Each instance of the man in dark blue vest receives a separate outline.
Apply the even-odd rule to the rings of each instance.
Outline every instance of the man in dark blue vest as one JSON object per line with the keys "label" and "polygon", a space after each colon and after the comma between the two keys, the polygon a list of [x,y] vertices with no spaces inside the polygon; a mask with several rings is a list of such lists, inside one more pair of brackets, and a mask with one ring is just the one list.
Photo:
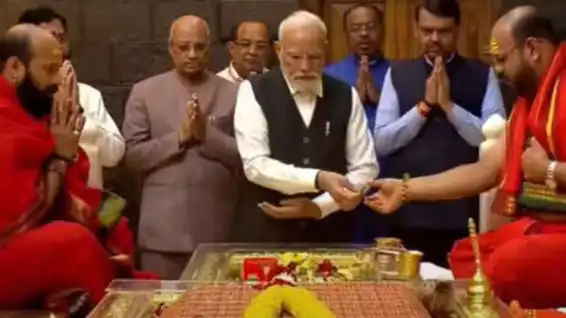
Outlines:
{"label": "man in dark blue vest", "polygon": [[376,177],[378,168],[373,143],[361,101],[354,88],[345,83],[322,74],[325,61],[326,38],[327,34],[326,27],[319,17],[305,11],[299,11],[292,14],[281,23],[279,31],[279,42],[275,46],[282,66],[243,82],[240,87],[237,100],[234,123],[238,148],[243,161],[244,171],[247,178],[235,217],[232,235],[232,241],[295,242],[351,242],[354,238],[354,229],[357,213],[345,212],[354,209],[361,199],[361,189],[364,184]]}
{"label": "man in dark blue vest", "polygon": [[[416,10],[417,34],[424,47],[424,56],[418,59],[394,63],[386,75],[379,106],[374,134],[378,155],[387,156],[383,170],[384,176],[400,178],[407,174],[412,177],[438,173],[462,164],[478,161],[478,146],[484,139],[481,130],[483,123],[493,114],[504,115],[503,102],[495,74],[489,67],[481,62],[464,58],[457,54],[456,47],[460,18],[460,9],[456,0],[425,0]],[[424,251],[426,260],[442,265],[447,265],[447,254],[456,240],[465,236],[468,217],[478,218],[478,197],[474,198],[440,203],[415,203],[406,205],[397,215],[391,217],[391,235],[400,237],[408,248]]]}

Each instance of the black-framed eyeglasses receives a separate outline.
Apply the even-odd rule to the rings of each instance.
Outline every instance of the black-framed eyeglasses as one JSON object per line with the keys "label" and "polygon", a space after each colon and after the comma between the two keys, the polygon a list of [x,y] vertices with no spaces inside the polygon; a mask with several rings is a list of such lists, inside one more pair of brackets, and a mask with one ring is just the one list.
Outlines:
{"label": "black-framed eyeglasses", "polygon": [[238,46],[245,49],[249,49],[253,46],[255,46],[256,49],[261,50],[265,50],[268,48],[269,44],[268,42],[263,42],[245,41],[234,41],[233,43]]}
{"label": "black-framed eyeglasses", "polygon": [[347,27],[347,32],[350,33],[357,34],[355,33],[360,33],[365,30],[366,32],[374,30],[377,28],[377,23],[373,22],[369,22],[371,23],[358,24],[354,24]]}

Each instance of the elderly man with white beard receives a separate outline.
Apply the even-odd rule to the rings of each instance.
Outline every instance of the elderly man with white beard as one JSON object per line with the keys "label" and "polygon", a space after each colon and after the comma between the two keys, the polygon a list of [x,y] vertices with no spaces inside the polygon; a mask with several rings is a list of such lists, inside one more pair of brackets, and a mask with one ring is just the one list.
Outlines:
{"label": "elderly man with white beard", "polygon": [[276,48],[281,67],[242,83],[239,89],[235,113],[235,134],[246,178],[232,230],[232,240],[242,242],[349,242],[353,240],[356,213],[345,212],[355,209],[360,199],[364,183],[375,178],[379,172],[372,140],[359,96],[354,88],[323,74],[327,41],[327,30],[320,18],[305,11],[298,11],[293,13],[281,23]]}

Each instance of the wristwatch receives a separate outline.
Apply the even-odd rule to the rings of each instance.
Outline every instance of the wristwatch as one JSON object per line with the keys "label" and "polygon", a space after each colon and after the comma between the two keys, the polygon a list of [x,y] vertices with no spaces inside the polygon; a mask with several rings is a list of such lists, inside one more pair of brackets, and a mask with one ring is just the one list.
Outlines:
{"label": "wristwatch", "polygon": [[552,191],[556,191],[557,187],[557,183],[555,177],[555,170],[557,165],[557,161],[551,161],[549,164],[547,169],[545,183],[548,189]]}

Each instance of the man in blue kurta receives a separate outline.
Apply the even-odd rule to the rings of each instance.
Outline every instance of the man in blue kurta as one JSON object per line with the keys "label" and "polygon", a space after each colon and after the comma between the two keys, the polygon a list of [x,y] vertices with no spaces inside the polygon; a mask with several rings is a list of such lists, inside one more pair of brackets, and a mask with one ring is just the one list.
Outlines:
{"label": "man in blue kurta", "polygon": [[389,63],[382,55],[380,51],[381,44],[383,37],[383,14],[377,7],[367,4],[359,4],[352,7],[346,11],[343,18],[344,30],[347,36],[348,42],[351,54],[341,61],[329,66],[325,70],[326,74],[341,80],[353,86],[355,86],[364,105],[369,127],[374,127],[377,108],[380,92],[386,71],[389,67]]}
{"label": "man in blue kurta", "polygon": [[[383,37],[383,13],[375,6],[368,4],[359,4],[353,6],[346,11],[343,18],[343,24],[351,54],[338,63],[328,66],[325,70],[326,74],[341,80],[355,87],[363,103],[369,127],[373,129],[375,121],[381,88],[389,63],[383,56],[380,50]],[[359,213],[356,240],[363,243],[371,242],[374,238],[383,234],[382,230],[384,218],[372,212],[366,206],[362,205],[357,209]]]}

